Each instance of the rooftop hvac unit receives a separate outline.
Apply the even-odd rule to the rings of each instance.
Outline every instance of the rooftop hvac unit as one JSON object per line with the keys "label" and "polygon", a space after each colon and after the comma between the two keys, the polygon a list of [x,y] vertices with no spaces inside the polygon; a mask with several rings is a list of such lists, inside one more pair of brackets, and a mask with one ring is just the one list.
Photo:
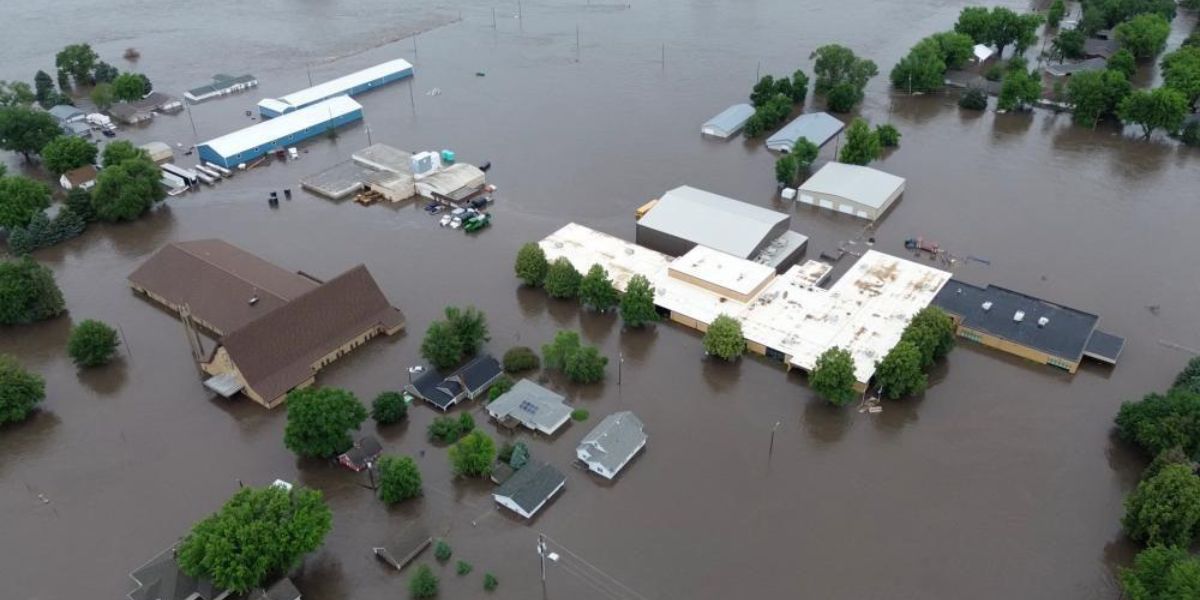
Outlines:
{"label": "rooftop hvac unit", "polygon": [[1016,322],[1021,322],[1025,316],[1025,312],[1019,310],[1014,313],[1013,320]]}
{"label": "rooftop hvac unit", "polygon": [[1044,316],[1038,319],[1037,324],[1039,328],[1042,328],[1046,326],[1049,322],[1049,318]]}
{"label": "rooftop hvac unit", "polygon": [[991,308],[993,304],[991,301],[986,301],[981,304],[983,311],[989,311]]}

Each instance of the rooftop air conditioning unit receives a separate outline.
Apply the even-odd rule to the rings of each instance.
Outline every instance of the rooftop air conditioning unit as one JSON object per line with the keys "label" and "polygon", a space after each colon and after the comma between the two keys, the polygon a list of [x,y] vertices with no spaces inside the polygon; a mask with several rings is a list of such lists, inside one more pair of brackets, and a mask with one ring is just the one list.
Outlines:
{"label": "rooftop air conditioning unit", "polygon": [[1042,328],[1046,326],[1049,322],[1049,318],[1044,316],[1043,316],[1038,319],[1037,324],[1039,328]]}
{"label": "rooftop air conditioning unit", "polygon": [[991,308],[993,304],[991,301],[986,301],[982,303],[982,309],[985,311],[989,311]]}
{"label": "rooftop air conditioning unit", "polygon": [[1023,311],[1019,311],[1019,310],[1014,313],[1013,320],[1016,322],[1021,322],[1025,316],[1025,312]]}

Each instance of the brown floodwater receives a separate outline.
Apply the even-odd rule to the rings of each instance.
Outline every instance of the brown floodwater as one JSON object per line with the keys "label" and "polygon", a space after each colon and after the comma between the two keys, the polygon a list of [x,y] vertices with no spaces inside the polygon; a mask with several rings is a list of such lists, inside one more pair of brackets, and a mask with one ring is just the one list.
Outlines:
{"label": "brown floodwater", "polygon": [[[0,430],[0,597],[24,600],[123,596],[131,586],[126,574],[178,538],[244,483],[263,486],[277,477],[323,490],[334,512],[334,530],[296,576],[311,600],[401,598],[408,581],[375,562],[369,548],[424,527],[446,537],[476,572],[464,578],[441,566],[443,598],[479,597],[483,571],[501,579],[494,598],[537,598],[543,593],[534,539],[543,531],[564,559],[548,568],[547,598],[1117,598],[1114,571],[1136,552],[1120,532],[1121,501],[1136,481],[1143,460],[1111,436],[1111,421],[1120,402],[1164,386],[1190,354],[1166,344],[1200,349],[1200,275],[1194,257],[1200,153],[1163,139],[1144,141],[1106,125],[1093,132],[1071,126],[1069,115],[962,113],[948,95],[892,96],[883,75],[872,81],[861,113],[876,123],[891,121],[905,137],[877,166],[908,178],[907,194],[878,225],[876,248],[902,254],[902,239],[923,234],[955,252],[992,261],[955,266],[955,276],[1019,290],[1102,315],[1102,328],[1128,337],[1117,368],[1086,367],[1072,376],[964,343],[934,370],[929,392],[871,415],[826,406],[808,391],[802,377],[750,356],[733,365],[705,361],[697,333],[673,325],[625,333],[615,317],[591,315],[518,286],[510,262],[518,247],[573,221],[632,239],[634,208],[666,189],[685,183],[793,213],[793,228],[811,237],[809,258],[859,234],[861,221],[780,203],[774,195],[773,158],[758,142],[701,140],[698,125],[747,93],[756,73],[790,73],[819,45],[838,41],[877,61],[884,73],[918,38],[950,26],[964,2],[673,1],[625,4],[529,1],[492,5],[370,1],[228,3],[60,2],[49,5],[19,0],[0,7],[0,78],[29,80],[63,45],[85,37],[114,65],[129,45],[143,52],[137,68],[175,94],[220,72],[257,74],[259,90],[194,107],[194,132],[186,114],[162,117],[121,137],[187,145],[251,123],[243,113],[258,100],[319,81],[400,55],[416,63],[417,78],[361,97],[367,121],[305,145],[300,161],[269,166],[175,199],[135,224],[93,227],[79,239],[34,255],[55,272],[70,313],[47,323],[0,330],[0,347],[46,377],[48,399],[30,422]],[[410,322],[406,336],[372,342],[320,374],[320,384],[348,388],[365,400],[404,384],[425,327],[448,304],[474,304],[488,313],[494,353],[518,343],[537,347],[561,328],[579,329],[611,359],[606,384],[582,387],[551,382],[593,415],[551,440],[517,436],[569,475],[566,491],[530,524],[495,509],[486,484],[453,480],[444,452],[423,436],[433,411],[415,406],[406,425],[377,432],[388,452],[416,455],[425,477],[425,498],[391,510],[379,504],[358,474],[292,456],[281,443],[286,411],[211,398],[200,386],[179,321],[130,294],[124,277],[165,242],[218,236],[286,267],[327,277],[364,262]],[[367,145],[368,138],[410,150],[454,148],[462,160],[494,163],[489,179],[500,187],[493,227],[473,237],[439,227],[417,204],[364,207],[298,194],[271,211],[265,197]],[[569,465],[576,444],[600,417],[632,408],[648,424],[649,447],[613,485],[602,484]],[[120,361],[102,369],[78,372],[63,352],[70,324],[87,317],[119,325],[126,342]],[[1176,45],[1196,20],[1184,14],[1173,25]],[[1158,79],[1148,64],[1141,80]]]}

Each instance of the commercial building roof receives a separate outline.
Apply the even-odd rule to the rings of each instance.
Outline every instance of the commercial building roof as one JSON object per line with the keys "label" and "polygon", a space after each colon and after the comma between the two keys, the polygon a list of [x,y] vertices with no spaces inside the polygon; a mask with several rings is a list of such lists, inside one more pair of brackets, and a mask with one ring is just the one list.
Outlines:
{"label": "commercial building roof", "polygon": [[659,200],[638,222],[638,226],[654,230],[742,258],[749,258],[771,236],[772,230],[782,223],[791,222],[788,215],[685,185],[666,191]]}
{"label": "commercial building roof", "polygon": [[507,499],[521,509],[523,516],[532,517],[559,490],[565,485],[565,476],[551,465],[533,460],[520,469],[502,485],[493,492],[494,497]]}
{"label": "commercial building roof", "polygon": [[290,107],[301,107],[339,93],[343,93],[353,87],[408,69],[412,69],[412,64],[403,59],[395,59],[366,68],[278,98]]}
{"label": "commercial building roof", "polygon": [[607,270],[614,286],[623,293],[629,281],[634,275],[642,275],[652,282],[666,278],[667,267],[673,259],[661,253],[575,223],[569,223],[542,240],[539,244],[550,261],[563,256],[581,273],[586,273],[593,264],[599,264]]}
{"label": "commercial building roof", "polygon": [[317,287],[318,283],[307,277],[288,271],[242,249],[217,238],[169,243],[127,277],[130,283],[177,307],[187,305],[196,318],[213,327],[217,334],[229,333]]}
{"label": "commercial building roof", "polygon": [[775,276],[775,270],[767,265],[743,259],[703,246],[698,245],[684,255],[677,258],[670,263],[668,269],[671,277],[695,280],[728,291],[728,295],[749,296],[759,290]]}
{"label": "commercial building roof", "polygon": [[376,143],[352,154],[352,158],[354,162],[366,167],[377,170],[412,175],[411,162],[412,154],[383,143]]}
{"label": "commercial building roof", "polygon": [[934,304],[951,314],[961,317],[963,326],[978,331],[1073,362],[1080,360],[1098,322],[1098,316],[997,286],[980,287],[953,278],[934,299]]}
{"label": "commercial building roof", "polygon": [[642,421],[630,411],[620,411],[607,416],[583,438],[577,449],[577,456],[589,463],[597,463],[603,466],[607,472],[614,474],[638,452],[645,444],[647,439]]}
{"label": "commercial building roof", "polygon": [[1102,71],[1107,69],[1107,61],[1103,58],[1090,58],[1082,61],[1067,63],[1049,63],[1043,68],[1047,73],[1055,77],[1063,77],[1072,75],[1079,72],[1096,71]]}
{"label": "commercial building roof", "polygon": [[165,143],[156,141],[152,141],[139,146],[140,149],[145,150],[149,157],[156,162],[162,162],[173,158],[173,151],[170,146]]}
{"label": "commercial building roof", "polygon": [[435,194],[448,197],[465,188],[476,188],[482,186],[485,181],[485,175],[483,171],[473,165],[465,163],[457,163],[416,180],[415,184],[417,192],[424,196],[430,198]]}
{"label": "commercial building roof", "polygon": [[828,162],[797,189],[800,193],[807,192],[841,197],[859,204],[877,209],[884,208],[896,191],[905,185],[904,178],[868,167],[837,162]]}
{"label": "commercial building roof", "polygon": [[826,112],[802,114],[767,139],[766,146],[770,149],[783,152],[790,152],[800,138],[804,138],[817,146],[821,147],[840,132],[844,127],[844,123]]}
{"label": "commercial building roof", "polygon": [[258,82],[255,76],[248,74],[237,76],[233,76],[222,74],[213,75],[213,83],[208,84],[190,89],[186,92],[185,96],[193,100],[202,100],[212,96],[235,88],[252,87],[256,86]]}
{"label": "commercial building roof", "polygon": [[559,429],[568,420],[571,410],[564,402],[564,397],[527,379],[521,379],[507,392],[487,405],[487,410],[492,417],[502,421],[509,419],[515,420],[527,428],[550,435]]}
{"label": "commercial building roof", "polygon": [[347,96],[339,96],[256,124],[203,143],[222,156],[232,156],[263,145],[274,143],[278,140],[294,133],[352,113],[362,108],[360,104]]}
{"label": "commercial building roof", "polygon": [[404,315],[390,304],[365,266],[359,265],[284,304],[223,337],[220,342],[248,384],[265,402],[270,403],[315,375],[311,365],[370,328],[393,330],[404,325]]}
{"label": "commercial building roof", "polygon": [[755,111],[754,107],[749,104],[744,103],[732,105],[702,125],[701,133],[722,137],[728,137],[740,131]]}

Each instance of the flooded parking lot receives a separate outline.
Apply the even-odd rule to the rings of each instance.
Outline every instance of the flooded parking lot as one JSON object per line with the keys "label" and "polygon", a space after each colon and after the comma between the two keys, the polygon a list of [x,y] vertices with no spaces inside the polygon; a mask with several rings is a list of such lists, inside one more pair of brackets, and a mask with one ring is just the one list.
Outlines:
{"label": "flooded parking lot", "polygon": [[[64,44],[87,39],[113,65],[129,45],[143,52],[137,67],[171,94],[205,82],[214,72],[254,73],[262,83],[255,91],[201,104],[186,113],[121,131],[127,139],[189,145],[252,123],[243,113],[259,100],[399,56],[414,62],[416,78],[360,97],[366,121],[304,145],[299,161],[272,164],[175,199],[135,224],[92,227],[83,237],[34,255],[54,270],[71,313],[51,322],[0,331],[0,348],[46,376],[48,399],[31,422],[0,430],[0,553],[6,598],[122,597],[131,585],[126,574],[176,540],[244,483],[261,485],[279,478],[322,489],[334,512],[334,530],[295,579],[307,599],[393,598],[406,593],[406,577],[387,572],[369,549],[418,525],[448,537],[459,557],[501,579],[495,598],[533,598],[543,594],[534,538],[543,531],[565,558],[549,570],[550,598],[1117,598],[1114,572],[1135,550],[1120,533],[1121,502],[1140,472],[1137,456],[1109,436],[1118,403],[1164,386],[1189,355],[1168,345],[1200,348],[1200,276],[1192,252],[1200,153],[1165,142],[1073,127],[1066,115],[961,113],[950,96],[892,97],[883,74],[869,85],[862,115],[900,128],[903,143],[874,166],[908,178],[908,190],[875,231],[876,249],[904,256],[903,239],[924,234],[956,253],[990,259],[953,268],[957,278],[1009,287],[1100,315],[1103,328],[1128,338],[1120,366],[1083,368],[1074,377],[963,342],[932,375],[929,392],[870,415],[830,407],[809,392],[802,377],[750,356],[731,366],[704,361],[698,333],[666,324],[647,332],[623,332],[616,317],[592,315],[517,285],[511,266],[517,248],[574,221],[632,240],[634,208],[683,183],[793,213],[793,228],[810,237],[809,259],[860,233],[862,221],[777,200],[771,154],[757,142],[701,140],[699,124],[746,95],[757,73],[812,72],[808,54],[824,43],[842,43],[878,63],[883,73],[919,38],[952,25],[963,2],[719,2],[700,0],[628,5],[523,1],[512,5],[438,5],[410,2],[258,2],[233,9],[117,0],[98,12],[80,0],[55,5],[61,26],[44,28],[44,5],[21,0],[2,8],[0,78],[29,80]],[[320,384],[349,388],[365,401],[405,383],[426,325],[448,304],[475,304],[488,314],[496,354],[515,344],[540,346],[559,328],[579,329],[610,358],[606,384],[583,387],[551,382],[593,417],[550,440],[517,436],[568,476],[566,491],[530,524],[495,509],[486,484],[453,480],[444,450],[425,441],[432,410],[416,406],[407,424],[377,432],[388,452],[415,455],[426,479],[423,499],[389,511],[364,488],[365,479],[322,462],[298,460],[281,444],[285,411],[211,398],[201,386],[179,321],[131,294],[124,277],[165,242],[218,236],[284,267],[327,278],[363,262],[408,318],[408,334],[374,341],[319,374]],[[370,140],[412,150],[451,148],[466,162],[493,162],[489,181],[499,186],[493,226],[474,237],[439,227],[418,203],[370,206],[325,201],[298,190],[298,179],[346,159]],[[603,414],[634,409],[650,434],[648,449],[610,486],[569,467],[577,443]],[[71,323],[89,317],[121,326],[126,356],[103,370],[78,372],[63,351]],[[480,580],[440,568],[444,598],[478,597]],[[266,195],[285,187],[297,193],[272,211]],[[1172,41],[1191,29],[1195,17],[1181,14]]]}

